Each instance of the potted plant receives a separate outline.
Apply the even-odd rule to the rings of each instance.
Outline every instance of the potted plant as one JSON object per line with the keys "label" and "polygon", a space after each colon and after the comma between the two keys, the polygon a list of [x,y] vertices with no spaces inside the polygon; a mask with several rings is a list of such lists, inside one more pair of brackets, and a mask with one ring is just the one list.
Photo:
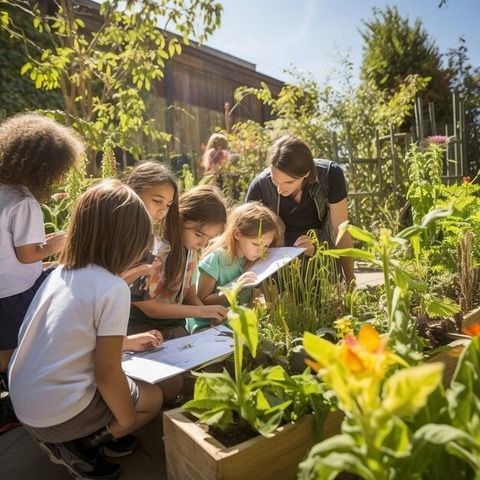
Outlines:
{"label": "potted plant", "polygon": [[[237,304],[236,295],[240,286],[224,291],[231,306],[228,316],[234,339],[234,378],[225,370],[220,373],[198,373],[195,386],[194,399],[186,403],[183,408],[164,413],[164,439],[167,462],[167,472],[169,480],[199,479],[240,479],[253,478],[261,474],[261,479],[289,479],[294,476],[298,465],[313,444],[329,408],[323,397],[323,386],[308,370],[301,374],[289,376],[282,366],[260,367],[251,371],[243,369],[243,344],[249,349],[251,355],[255,358],[258,342],[257,318],[252,310]],[[338,416],[329,418],[325,426],[326,432],[337,429],[340,421]]]}

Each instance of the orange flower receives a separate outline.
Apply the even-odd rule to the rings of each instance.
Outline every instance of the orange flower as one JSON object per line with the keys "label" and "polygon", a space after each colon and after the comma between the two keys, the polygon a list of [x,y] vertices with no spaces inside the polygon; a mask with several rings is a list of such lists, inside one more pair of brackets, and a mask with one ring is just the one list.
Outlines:
{"label": "orange flower", "polygon": [[471,183],[471,179],[470,176],[464,176],[463,178],[463,182],[464,184],[468,184]]}
{"label": "orange flower", "polygon": [[463,333],[472,337],[479,336],[480,334],[480,323],[475,323],[468,327],[463,328]]}

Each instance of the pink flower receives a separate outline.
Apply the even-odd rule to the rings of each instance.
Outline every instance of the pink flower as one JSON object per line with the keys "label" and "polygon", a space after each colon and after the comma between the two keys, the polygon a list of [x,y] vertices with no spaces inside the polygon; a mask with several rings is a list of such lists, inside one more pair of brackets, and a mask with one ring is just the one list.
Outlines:
{"label": "pink flower", "polygon": [[65,192],[58,192],[60,193],[56,193],[51,196],[52,200],[56,201],[60,201],[68,197],[68,194]]}
{"label": "pink flower", "polygon": [[435,136],[430,136],[426,138],[427,145],[428,144],[434,144],[441,145],[445,145],[448,143],[449,139],[449,137],[440,135],[433,135]]}

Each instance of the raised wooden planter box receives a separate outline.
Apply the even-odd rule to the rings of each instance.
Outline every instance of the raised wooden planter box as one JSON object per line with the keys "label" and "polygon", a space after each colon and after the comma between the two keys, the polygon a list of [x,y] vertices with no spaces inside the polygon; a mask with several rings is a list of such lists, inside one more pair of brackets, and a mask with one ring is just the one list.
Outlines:
{"label": "raised wooden planter box", "polygon": [[[164,439],[167,468],[167,476],[169,480],[248,480],[252,479],[271,480],[291,480],[297,477],[298,464],[302,461],[315,442],[313,417],[309,415],[296,422],[280,427],[268,437],[258,436],[231,447],[226,447],[213,437],[187,416],[185,411],[180,408],[164,412]],[[327,417],[324,427],[325,437],[338,433],[343,416],[340,412],[334,412]]]}
{"label": "raised wooden planter box", "polygon": [[475,323],[476,323],[480,322],[480,307],[478,307],[465,314],[462,320],[462,328],[468,327]]}

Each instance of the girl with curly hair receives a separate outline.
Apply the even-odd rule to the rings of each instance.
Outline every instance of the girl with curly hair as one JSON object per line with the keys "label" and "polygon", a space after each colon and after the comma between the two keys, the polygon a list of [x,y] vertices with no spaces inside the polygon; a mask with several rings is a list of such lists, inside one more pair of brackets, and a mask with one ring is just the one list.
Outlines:
{"label": "girl with curly hair", "polygon": [[34,113],[23,113],[7,119],[0,126],[0,256],[2,260],[0,264],[0,375],[6,385],[6,370],[13,350],[17,345],[17,336],[25,314],[36,292],[48,273],[43,271],[42,260],[61,250],[66,237],[62,231],[46,236],[39,202],[48,198],[52,187],[84,152],[83,144],[72,130],[42,115]]}

